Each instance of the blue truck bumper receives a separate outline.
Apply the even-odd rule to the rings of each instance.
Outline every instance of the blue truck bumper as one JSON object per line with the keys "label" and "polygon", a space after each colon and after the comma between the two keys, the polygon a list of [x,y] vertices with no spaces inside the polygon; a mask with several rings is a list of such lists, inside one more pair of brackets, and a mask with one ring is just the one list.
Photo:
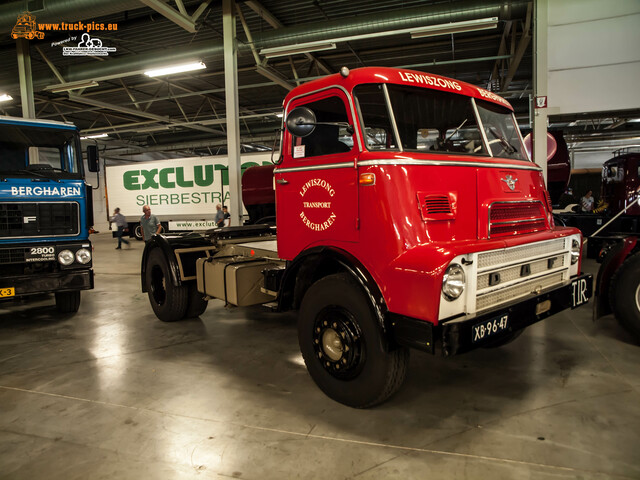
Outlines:
{"label": "blue truck bumper", "polygon": [[4,292],[8,292],[13,289],[14,294],[6,293],[0,299],[1,300],[7,300],[26,295],[94,289],[94,277],[92,269],[75,269],[52,273],[33,275],[7,276],[0,278],[0,289]]}

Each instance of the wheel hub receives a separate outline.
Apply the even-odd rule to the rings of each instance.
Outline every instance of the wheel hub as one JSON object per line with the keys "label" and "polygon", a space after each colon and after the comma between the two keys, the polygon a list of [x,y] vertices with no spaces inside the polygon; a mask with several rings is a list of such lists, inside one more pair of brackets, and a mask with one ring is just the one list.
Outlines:
{"label": "wheel hub", "polygon": [[324,369],[336,377],[343,378],[350,378],[358,374],[363,365],[364,351],[361,332],[355,320],[349,312],[341,308],[330,307],[319,313],[314,325],[313,338],[315,352]]}

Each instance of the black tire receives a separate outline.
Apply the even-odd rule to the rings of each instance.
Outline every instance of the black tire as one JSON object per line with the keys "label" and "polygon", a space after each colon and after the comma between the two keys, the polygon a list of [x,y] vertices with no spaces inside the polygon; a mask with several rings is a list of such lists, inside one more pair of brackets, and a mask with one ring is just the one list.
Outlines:
{"label": "black tire", "polygon": [[610,289],[610,304],[616,318],[623,327],[628,331],[640,342],[640,253],[636,253],[628,258],[626,260],[616,272],[612,278]]}
{"label": "black tire", "polygon": [[145,274],[149,300],[156,316],[161,320],[167,322],[171,322],[181,320],[185,315],[188,304],[188,287],[183,285],[178,286],[174,286],[171,280],[170,272],[168,262],[164,254],[161,249],[155,248],[150,253],[147,260],[146,270]]}
{"label": "black tire", "polygon": [[524,331],[524,328],[515,332],[512,332],[500,338],[483,345],[483,348],[498,348],[508,344],[512,342],[518,338]]}
{"label": "black tire", "polygon": [[141,241],[143,240],[142,231],[142,227],[139,225],[137,225],[134,230],[134,238],[135,236],[136,240]]}
{"label": "black tire", "polygon": [[56,307],[59,313],[74,313],[78,311],[80,303],[81,297],[81,292],[79,291],[57,292],[55,294]]}
{"label": "black tire", "polygon": [[185,318],[193,318],[198,317],[203,314],[206,309],[208,305],[208,301],[204,299],[205,295],[197,291],[197,284],[195,281],[188,284],[188,304],[185,315]]}
{"label": "black tire", "polygon": [[335,274],[323,278],[312,285],[304,296],[299,314],[298,333],[300,348],[310,376],[325,394],[336,401],[352,407],[365,408],[382,403],[399,389],[405,379],[409,355],[408,349],[403,347],[385,352],[383,334],[363,289],[348,274]]}

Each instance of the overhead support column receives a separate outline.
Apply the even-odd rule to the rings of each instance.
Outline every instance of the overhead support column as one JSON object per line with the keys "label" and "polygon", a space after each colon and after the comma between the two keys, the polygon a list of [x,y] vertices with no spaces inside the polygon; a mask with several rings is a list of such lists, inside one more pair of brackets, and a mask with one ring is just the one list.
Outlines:
{"label": "overhead support column", "polygon": [[548,62],[547,58],[548,22],[548,0],[535,0],[534,58],[534,98],[530,108],[534,108],[533,123],[533,161],[542,168],[545,184],[547,183],[547,125],[548,121],[547,106]]}
{"label": "overhead support column", "polygon": [[16,39],[17,51],[17,59],[19,75],[21,101],[23,116],[25,118],[36,118],[35,104],[32,79],[32,74],[30,56],[29,43],[27,39],[23,38]]}
{"label": "overhead support column", "polygon": [[237,54],[236,23],[233,0],[223,0],[222,4],[223,10],[224,63],[225,79],[225,93],[227,128],[227,145],[229,168],[229,191],[230,195],[229,208],[231,216],[230,221],[230,226],[240,226],[243,222],[243,214],[241,196],[241,169],[239,123],[239,104],[237,70]]}

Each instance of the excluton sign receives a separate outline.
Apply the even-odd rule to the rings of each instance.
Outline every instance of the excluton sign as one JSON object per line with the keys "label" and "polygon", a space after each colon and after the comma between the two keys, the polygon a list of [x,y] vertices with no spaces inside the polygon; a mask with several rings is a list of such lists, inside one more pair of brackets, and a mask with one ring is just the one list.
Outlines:
{"label": "excluton sign", "polygon": [[[156,216],[184,219],[191,218],[207,218],[215,214],[215,204],[228,204],[230,196],[229,189],[228,159],[224,156],[216,157],[187,157],[170,161],[165,160],[139,163],[133,165],[107,166],[107,194],[110,208],[118,207],[126,217],[140,218],[142,205],[149,205]],[[241,166],[243,170],[251,166],[269,163],[263,160],[270,158],[270,155],[258,155],[254,161],[248,161],[253,155],[243,155]]]}

